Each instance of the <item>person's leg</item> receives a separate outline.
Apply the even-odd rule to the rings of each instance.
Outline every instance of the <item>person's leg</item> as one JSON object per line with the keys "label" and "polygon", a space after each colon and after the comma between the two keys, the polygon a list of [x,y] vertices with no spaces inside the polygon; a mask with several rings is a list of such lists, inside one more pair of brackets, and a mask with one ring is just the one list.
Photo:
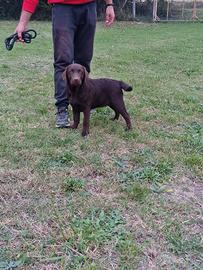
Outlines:
{"label": "person's leg", "polygon": [[66,5],[54,4],[52,11],[52,26],[53,36],[54,58],[54,73],[55,95],[56,102],[55,104],[58,109],[57,116],[57,120],[56,127],[64,127],[68,125],[67,111],[68,103],[68,95],[66,83],[62,78],[62,74],[66,67],[73,62],[74,56],[74,33],[76,28],[75,25],[75,21],[72,6]]}
{"label": "person's leg", "polygon": [[90,70],[90,64],[93,56],[93,52],[94,38],[96,26],[96,21],[97,17],[96,12],[96,2],[92,2],[87,4],[79,6],[80,12],[78,12],[79,16],[77,18],[77,29],[75,34],[74,45],[74,62],[83,65],[87,70],[89,74]]}

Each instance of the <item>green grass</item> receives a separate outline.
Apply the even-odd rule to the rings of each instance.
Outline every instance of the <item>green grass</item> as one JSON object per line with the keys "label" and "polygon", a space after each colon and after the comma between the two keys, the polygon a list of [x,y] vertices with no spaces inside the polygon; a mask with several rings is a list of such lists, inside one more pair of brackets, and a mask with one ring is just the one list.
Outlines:
{"label": "green grass", "polygon": [[194,254],[203,251],[202,240],[201,242],[201,237],[202,236],[198,235],[193,236],[192,234],[188,236],[186,233],[184,233],[179,223],[173,222],[168,222],[164,229],[166,235],[166,239],[170,245],[170,249],[176,254],[185,254],[190,253],[190,252]]}
{"label": "green grass", "polygon": [[[107,29],[98,24],[95,40],[94,58],[92,64],[92,78],[109,77],[126,81],[134,87],[132,93],[124,93],[125,102],[132,119],[133,131],[125,132],[123,118],[113,122],[109,119],[114,115],[109,108],[98,109],[91,117],[90,135],[86,140],[81,137],[81,124],[77,131],[55,129],[55,112],[53,94],[53,77],[51,27],[49,22],[31,22],[30,27],[37,30],[39,36],[29,45],[15,44],[14,50],[7,52],[1,42],[0,49],[0,183],[0,269],[88,269],[202,269],[202,214],[203,186],[202,182],[203,152],[202,119],[203,107],[202,24],[154,24],[116,23],[113,28]],[[2,41],[15,29],[15,22],[1,21],[0,26],[0,37]]]}

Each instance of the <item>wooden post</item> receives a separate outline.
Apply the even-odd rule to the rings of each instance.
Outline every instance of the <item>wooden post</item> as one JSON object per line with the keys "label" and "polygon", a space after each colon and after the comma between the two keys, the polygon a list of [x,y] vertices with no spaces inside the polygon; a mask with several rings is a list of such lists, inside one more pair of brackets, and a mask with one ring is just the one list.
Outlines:
{"label": "wooden post", "polygon": [[159,0],[153,0],[153,22],[156,22],[157,20],[157,1]]}
{"label": "wooden post", "polygon": [[182,9],[182,20],[184,18],[185,4],[185,0],[183,0]]}
{"label": "wooden post", "polygon": [[133,19],[137,18],[136,17],[136,0],[133,0],[132,5],[132,11]]}
{"label": "wooden post", "polygon": [[166,16],[168,22],[169,12],[169,4],[170,4],[169,0],[167,0],[167,18]]}
{"label": "wooden post", "polygon": [[199,20],[199,19],[197,15],[196,1],[197,0],[194,0],[193,5],[192,19],[193,20]]}

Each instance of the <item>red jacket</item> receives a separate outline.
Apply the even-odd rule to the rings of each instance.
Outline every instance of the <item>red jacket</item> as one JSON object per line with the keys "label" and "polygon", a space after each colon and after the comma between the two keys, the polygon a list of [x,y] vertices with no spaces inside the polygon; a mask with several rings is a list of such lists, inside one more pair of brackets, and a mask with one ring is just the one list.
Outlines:
{"label": "red jacket", "polygon": [[[33,13],[35,11],[36,7],[38,4],[39,0],[24,0],[23,3],[22,9],[28,12]],[[94,1],[92,0],[48,0],[48,3],[51,4],[55,3],[70,4],[75,4],[75,5],[79,4],[83,4]]]}

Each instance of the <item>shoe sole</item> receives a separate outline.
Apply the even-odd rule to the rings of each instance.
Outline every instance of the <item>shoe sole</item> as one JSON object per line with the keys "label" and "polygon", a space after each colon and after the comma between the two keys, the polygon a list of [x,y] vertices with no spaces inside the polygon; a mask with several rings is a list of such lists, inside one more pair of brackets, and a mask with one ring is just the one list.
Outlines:
{"label": "shoe sole", "polygon": [[56,128],[66,128],[70,127],[70,124],[66,124],[68,125],[55,125]]}

